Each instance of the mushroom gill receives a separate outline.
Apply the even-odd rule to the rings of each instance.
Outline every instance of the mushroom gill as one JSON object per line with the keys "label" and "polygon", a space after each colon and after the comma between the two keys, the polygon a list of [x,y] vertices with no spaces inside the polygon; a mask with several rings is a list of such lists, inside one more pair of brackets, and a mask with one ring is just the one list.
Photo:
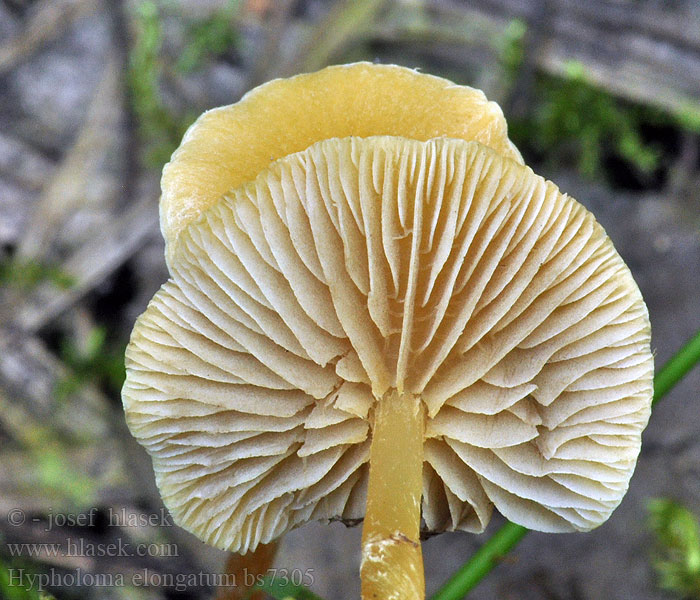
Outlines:
{"label": "mushroom gill", "polygon": [[624,496],[639,450],[641,432],[649,419],[653,369],[647,311],[634,280],[600,225],[582,206],[523,165],[509,143],[484,144],[445,136],[421,140],[398,134],[359,137],[351,127],[257,168],[213,201],[208,198],[191,211],[171,203],[163,208],[171,276],[137,321],[127,353],[127,378],[122,395],[130,429],[151,454],[161,495],[177,523],[212,545],[243,554],[312,519],[366,520],[363,535],[363,597],[421,598],[424,594],[419,533],[451,530],[484,531],[494,505],[505,517],[533,529],[555,532],[590,530],[605,521]]}

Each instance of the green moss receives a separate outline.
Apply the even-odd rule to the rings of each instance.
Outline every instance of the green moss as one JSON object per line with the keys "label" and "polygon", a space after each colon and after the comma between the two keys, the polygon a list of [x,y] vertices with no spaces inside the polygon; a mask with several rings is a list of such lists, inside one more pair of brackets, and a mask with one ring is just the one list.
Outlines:
{"label": "green moss", "polygon": [[654,499],[648,505],[649,524],[656,537],[656,547],[653,563],[660,587],[685,599],[700,599],[700,527],[696,515],[681,505],[669,499]]}
{"label": "green moss", "polygon": [[7,564],[0,559],[0,597],[4,600],[56,600],[53,596],[45,592],[40,591],[36,589],[13,584],[13,570],[17,570],[21,569],[23,573],[37,574],[32,565],[27,564],[23,560],[22,562],[14,561]]}
{"label": "green moss", "polygon": [[505,30],[502,38],[498,41],[496,50],[499,52],[499,60],[504,72],[504,76],[508,85],[512,85],[524,61],[524,41],[527,30],[527,25],[522,19],[514,19],[508,25]]}
{"label": "green moss", "polygon": [[128,82],[129,95],[136,120],[139,135],[145,147],[145,158],[148,165],[161,167],[169,158],[181,139],[188,123],[177,115],[165,105],[160,88],[163,68],[161,53],[163,38],[161,15],[155,2],[146,1],[138,5],[136,38],[129,57]]}
{"label": "green moss", "polygon": [[511,127],[512,136],[516,144],[532,148],[551,162],[558,163],[573,162],[581,173],[589,177],[600,176],[604,150],[611,150],[643,174],[651,173],[659,164],[660,150],[644,143],[640,134],[640,128],[644,114],[637,107],[625,106],[613,96],[588,82],[583,64],[571,62],[566,65],[565,76],[561,78],[539,74],[537,79],[535,96],[537,102],[533,109],[523,118],[513,120]]}
{"label": "green moss", "polygon": [[87,506],[97,497],[98,489],[97,483],[91,478],[76,470],[64,453],[61,444],[47,444],[42,447],[40,452],[34,452],[34,472],[37,485],[45,496],[49,495],[59,501],[64,502],[71,506]]}
{"label": "green moss", "polygon": [[689,103],[681,109],[675,116],[675,118],[680,127],[689,131],[697,133],[700,133],[700,103],[695,104]]}
{"label": "green moss", "polygon": [[61,289],[66,289],[74,285],[74,278],[56,266],[45,264],[31,259],[5,258],[0,260],[0,285],[14,288],[25,293],[30,291],[43,282],[48,282]]}
{"label": "green moss", "polygon": [[182,72],[188,73],[197,69],[208,59],[220,56],[239,43],[239,37],[233,23],[234,16],[238,10],[240,2],[231,0],[226,9],[217,12],[208,18],[198,22],[192,23],[188,26],[186,37],[187,42],[177,62],[177,68]]}
{"label": "green moss", "polygon": [[169,158],[178,145],[187,128],[194,121],[195,113],[191,110],[178,112],[166,103],[161,86],[165,71],[188,73],[201,67],[205,61],[222,54],[238,43],[238,34],[233,23],[233,18],[238,8],[238,2],[232,0],[226,9],[216,12],[206,19],[190,23],[176,22],[185,29],[185,43],[177,52],[178,60],[169,58],[163,51],[163,12],[156,2],[146,0],[138,5],[136,17],[137,29],[129,58],[128,81],[129,96],[144,151],[145,163],[150,166],[160,168]]}
{"label": "green moss", "polygon": [[108,392],[118,395],[125,378],[124,353],[126,347],[111,348],[106,345],[107,331],[101,327],[95,327],[90,334],[84,348],[78,348],[73,342],[65,341],[61,344],[59,356],[70,372],[67,376],[59,380],[56,385],[54,391],[55,398],[59,401],[63,401],[87,383],[102,385]]}

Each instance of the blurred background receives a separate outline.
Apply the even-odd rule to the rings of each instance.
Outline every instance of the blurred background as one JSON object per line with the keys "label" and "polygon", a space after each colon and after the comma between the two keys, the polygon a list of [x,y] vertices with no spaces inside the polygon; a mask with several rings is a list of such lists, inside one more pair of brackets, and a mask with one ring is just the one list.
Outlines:
{"label": "blurred background", "polygon": [[[318,0],[0,0],[0,599],[39,599],[38,582],[57,599],[183,600],[213,598],[211,582],[177,585],[174,574],[219,573],[225,557],[172,525],[155,489],[150,461],[125,428],[119,392],[124,377],[123,354],[134,320],[167,277],[158,220],[159,173],[190,122],[205,109],[235,102],[252,87],[270,79],[357,59],[402,64],[479,88],[503,107],[513,139],[528,163],[594,212],[631,268],[649,306],[657,365],[663,364],[700,326],[700,7],[698,0],[473,0],[364,0],[331,2]],[[473,598],[555,600],[700,598],[700,369],[695,370],[655,407],[629,493],[608,522],[592,533],[572,535],[529,534],[473,593]],[[275,566],[310,573],[313,591],[327,599],[359,597],[359,530],[336,524],[312,524],[290,534],[283,543]],[[432,593],[503,522],[497,516],[485,535],[443,534],[424,543],[427,589]]]}

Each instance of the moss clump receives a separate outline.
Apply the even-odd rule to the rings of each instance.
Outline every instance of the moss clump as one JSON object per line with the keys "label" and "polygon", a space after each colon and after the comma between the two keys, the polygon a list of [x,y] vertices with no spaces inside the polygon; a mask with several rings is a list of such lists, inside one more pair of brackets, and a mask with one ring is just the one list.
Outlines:
{"label": "moss clump", "polygon": [[144,1],[137,6],[135,39],[130,53],[127,80],[130,100],[137,126],[138,133],[144,147],[144,160],[149,167],[160,168],[167,161],[179,143],[187,128],[194,121],[194,115],[189,109],[179,113],[165,101],[162,86],[164,74],[168,72],[175,76],[176,72],[189,73],[201,67],[207,60],[222,54],[237,44],[239,37],[232,20],[237,10],[238,2],[231,2],[228,7],[203,20],[190,23],[177,22],[180,26],[185,28],[184,45],[178,50],[179,60],[169,58],[163,50],[164,35],[163,30],[164,15],[156,2]]}
{"label": "moss clump", "polygon": [[61,344],[60,357],[63,363],[71,372],[57,382],[54,393],[57,400],[62,401],[88,383],[92,383],[102,386],[107,392],[118,395],[125,378],[124,355],[125,346],[110,349],[107,345],[107,330],[101,327],[96,327],[90,333],[84,346],[80,348],[69,341],[65,341]]}
{"label": "moss clump", "polygon": [[660,151],[644,142],[640,133],[640,128],[645,118],[645,113],[641,108],[625,105],[608,93],[588,82],[583,65],[571,61],[566,68],[566,75],[562,78],[545,75],[537,76],[535,95],[537,102],[531,111],[523,117],[512,120],[510,130],[514,141],[525,149],[529,149],[551,162],[560,163],[573,162],[583,175],[593,178],[601,175],[604,152],[611,152],[643,174],[649,174],[659,166]]}
{"label": "moss clump", "polygon": [[700,526],[696,516],[685,507],[669,499],[654,499],[649,504],[649,524],[655,535],[657,544],[653,561],[660,587],[676,594],[683,599],[700,599]]}
{"label": "moss clump", "polygon": [[24,293],[29,292],[42,282],[48,282],[61,289],[66,289],[74,285],[74,278],[58,267],[29,259],[8,258],[0,259],[0,286],[10,287]]}

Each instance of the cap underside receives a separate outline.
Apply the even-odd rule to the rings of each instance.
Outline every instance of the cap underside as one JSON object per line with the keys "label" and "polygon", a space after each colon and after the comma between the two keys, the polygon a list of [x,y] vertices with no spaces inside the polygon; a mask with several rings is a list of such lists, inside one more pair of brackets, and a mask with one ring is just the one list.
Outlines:
{"label": "cap underside", "polygon": [[152,456],[162,497],[178,523],[211,544],[243,553],[310,519],[362,519],[374,400],[392,388],[420,395],[427,411],[422,515],[425,530],[484,530],[494,505],[511,520],[542,531],[589,530],[604,521],[624,496],[639,450],[641,433],[649,417],[653,370],[647,310],[626,266],[591,213],[531,170],[475,142],[441,138],[425,142],[384,136],[325,140],[273,163],[252,181],[235,188],[183,229],[169,263],[172,275],[137,322],[127,353],[127,376],[123,397],[130,429]]}

